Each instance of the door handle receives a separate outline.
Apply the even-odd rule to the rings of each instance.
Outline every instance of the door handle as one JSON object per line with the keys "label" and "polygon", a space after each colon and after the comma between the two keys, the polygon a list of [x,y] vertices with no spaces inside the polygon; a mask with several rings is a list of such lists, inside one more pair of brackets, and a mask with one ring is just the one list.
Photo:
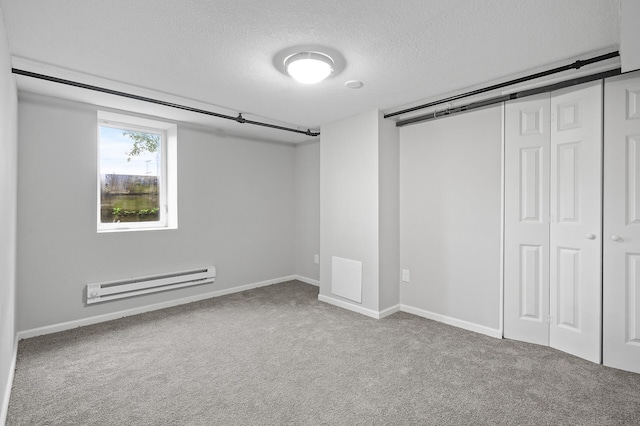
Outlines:
{"label": "door handle", "polygon": [[593,234],[589,233],[587,235],[586,233],[586,238],[590,240],[593,240],[597,237]]}
{"label": "door handle", "polygon": [[620,241],[623,239],[619,236],[614,234],[609,238],[613,241]]}

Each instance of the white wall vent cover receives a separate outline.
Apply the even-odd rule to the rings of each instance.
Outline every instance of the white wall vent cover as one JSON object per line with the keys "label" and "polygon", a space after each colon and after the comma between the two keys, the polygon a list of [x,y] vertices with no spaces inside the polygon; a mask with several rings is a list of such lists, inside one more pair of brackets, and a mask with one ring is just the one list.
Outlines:
{"label": "white wall vent cover", "polygon": [[335,295],[360,303],[362,298],[362,262],[333,256],[332,259],[332,271],[331,292]]}

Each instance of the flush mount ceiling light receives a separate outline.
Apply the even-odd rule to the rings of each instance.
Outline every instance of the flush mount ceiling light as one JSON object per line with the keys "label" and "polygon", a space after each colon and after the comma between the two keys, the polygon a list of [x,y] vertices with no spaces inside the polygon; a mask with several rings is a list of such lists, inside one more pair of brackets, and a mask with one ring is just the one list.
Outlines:
{"label": "flush mount ceiling light", "polygon": [[319,82],[331,75],[334,69],[334,62],[332,58],[325,54],[318,52],[307,51],[294,54],[287,57],[284,61],[286,72],[297,81],[304,84],[314,84]]}

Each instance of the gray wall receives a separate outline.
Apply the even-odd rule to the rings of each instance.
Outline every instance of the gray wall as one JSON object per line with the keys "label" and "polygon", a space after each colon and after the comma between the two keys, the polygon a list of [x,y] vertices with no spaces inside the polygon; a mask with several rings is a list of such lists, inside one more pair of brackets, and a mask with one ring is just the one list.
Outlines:
{"label": "gray wall", "polygon": [[401,303],[430,313],[468,322],[496,330],[500,328],[500,298],[501,186],[502,110],[499,106],[402,128],[400,132],[400,192],[401,268],[411,270],[411,283],[401,285],[400,299]]}
{"label": "gray wall", "polygon": [[296,264],[296,274],[319,282],[319,265],[314,263],[314,255],[320,254],[320,199],[319,195],[320,187],[320,144],[319,140],[296,144],[295,153],[295,218],[296,240],[295,258]]}
{"label": "gray wall", "polygon": [[16,277],[16,212],[17,164],[17,99],[15,81],[10,71],[11,63],[2,14],[0,10],[0,383],[0,424],[4,421],[3,414],[5,399],[8,395],[8,382],[12,367],[15,333],[15,299]]}
{"label": "gray wall", "polygon": [[399,130],[395,125],[395,121],[385,120],[380,112],[379,119],[379,202],[379,237],[380,261],[379,310],[383,310],[397,306],[399,302],[399,281],[400,259],[399,246],[400,242],[399,227]]}
{"label": "gray wall", "polygon": [[640,32],[637,23],[640,19],[640,3],[636,0],[621,0],[620,9],[620,39],[621,67],[623,72],[627,72],[640,69]]}
{"label": "gray wall", "polygon": [[320,295],[343,301],[352,305],[356,303],[331,293],[332,256],[340,257],[362,262],[362,301],[361,306],[377,312],[379,307],[379,224],[378,111],[374,110],[343,120],[322,126],[320,153],[320,195],[321,275]]}
{"label": "gray wall", "polygon": [[[376,315],[389,308],[399,308],[398,272],[399,268],[399,133],[393,121],[385,120],[381,111],[375,110],[322,126],[320,151],[321,213],[321,299],[332,298],[331,303],[349,304],[355,308],[365,308],[368,313]],[[332,293],[332,255],[362,262],[362,303],[356,305],[351,301]]]}
{"label": "gray wall", "polygon": [[[96,107],[21,92],[19,101],[18,260],[17,325],[19,331],[61,323],[287,276],[295,274],[294,170],[295,146],[228,137],[215,131],[178,124],[178,173],[179,225],[177,230],[147,231],[97,234],[96,229],[96,159],[97,153]],[[88,283],[210,265],[217,266],[217,281],[212,284],[89,306],[83,304],[83,290]]]}

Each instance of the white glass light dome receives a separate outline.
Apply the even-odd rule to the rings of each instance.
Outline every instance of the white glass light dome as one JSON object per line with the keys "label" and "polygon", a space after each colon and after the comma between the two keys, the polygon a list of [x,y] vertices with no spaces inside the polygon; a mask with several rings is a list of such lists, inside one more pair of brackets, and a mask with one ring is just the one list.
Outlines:
{"label": "white glass light dome", "polygon": [[287,57],[284,62],[285,68],[288,74],[297,81],[304,84],[314,84],[319,82],[330,76],[333,71],[334,61],[328,56],[318,52],[301,52]]}

